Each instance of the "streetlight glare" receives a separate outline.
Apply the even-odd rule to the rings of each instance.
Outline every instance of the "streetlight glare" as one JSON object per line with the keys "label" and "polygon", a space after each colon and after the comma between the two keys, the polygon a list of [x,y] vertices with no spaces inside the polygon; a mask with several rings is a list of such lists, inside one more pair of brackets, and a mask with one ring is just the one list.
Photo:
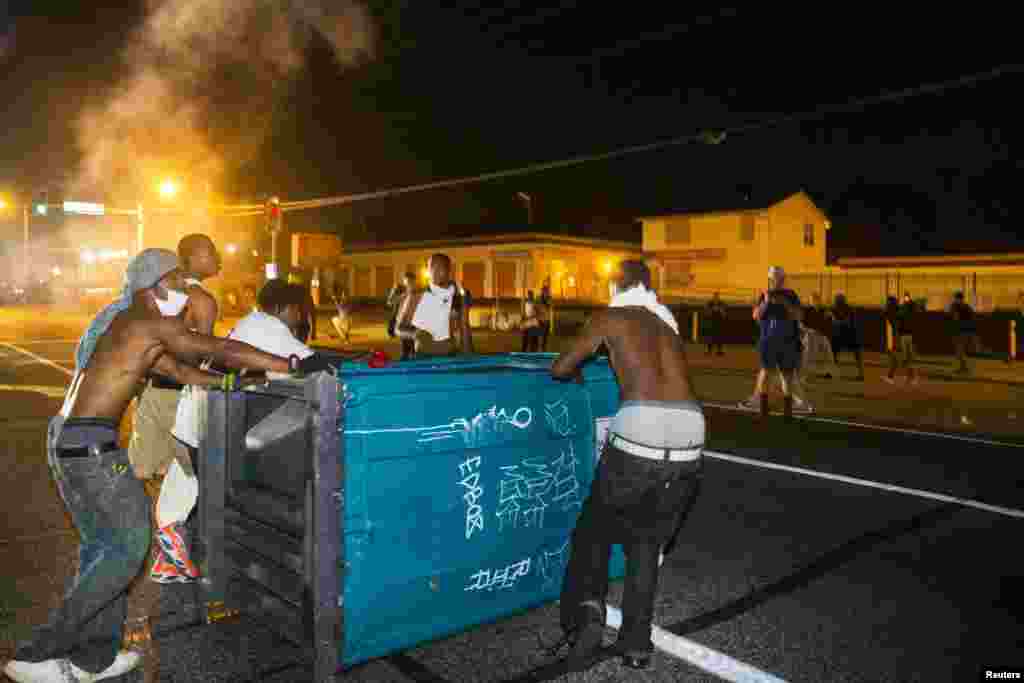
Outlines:
{"label": "streetlight glare", "polygon": [[0,199],[0,210],[4,210],[8,208],[8,204],[6,200],[2,199]]}
{"label": "streetlight glare", "polygon": [[81,259],[83,263],[89,264],[93,263],[96,259],[95,254],[90,250],[85,250],[81,252]]}
{"label": "streetlight glare", "polygon": [[160,197],[166,200],[172,199],[177,195],[178,189],[177,183],[172,180],[164,180],[159,187]]}
{"label": "streetlight glare", "polygon": [[54,266],[51,271],[51,272],[54,277],[58,277],[61,276],[62,272],[60,268],[58,266]]}
{"label": "streetlight glare", "polygon": [[234,255],[237,251],[238,250],[237,245],[233,244],[228,244],[226,247],[227,252],[232,255]]}

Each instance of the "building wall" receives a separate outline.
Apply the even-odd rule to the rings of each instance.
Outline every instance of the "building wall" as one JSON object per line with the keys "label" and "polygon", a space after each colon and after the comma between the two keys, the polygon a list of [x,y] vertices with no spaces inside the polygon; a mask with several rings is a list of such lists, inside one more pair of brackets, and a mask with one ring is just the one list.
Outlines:
{"label": "building wall", "polygon": [[[825,243],[826,217],[804,193],[798,193],[766,209],[643,219],[643,244],[652,264],[658,266],[660,290],[666,299],[704,298],[719,290],[726,299],[746,299],[765,286],[768,266],[779,265],[791,273],[821,272],[825,267]],[[805,228],[809,224],[814,245],[804,244]],[[689,277],[679,277],[680,271]]]}
{"label": "building wall", "polygon": [[[427,262],[431,254],[438,252],[446,253],[453,260],[454,276],[458,283],[472,282],[471,291],[475,296],[486,298],[522,298],[529,289],[538,294],[546,278],[550,278],[553,296],[558,299],[586,301],[608,301],[607,280],[619,261],[628,258],[641,258],[641,248],[629,249],[598,243],[587,245],[510,241],[500,243],[457,246],[347,251],[334,268],[324,269],[323,282],[330,283],[337,281],[352,296],[376,296],[393,286],[407,269],[415,271],[420,287],[427,283]],[[483,291],[475,290],[482,280]],[[362,274],[357,283],[356,273]],[[498,291],[499,283],[505,288]]]}

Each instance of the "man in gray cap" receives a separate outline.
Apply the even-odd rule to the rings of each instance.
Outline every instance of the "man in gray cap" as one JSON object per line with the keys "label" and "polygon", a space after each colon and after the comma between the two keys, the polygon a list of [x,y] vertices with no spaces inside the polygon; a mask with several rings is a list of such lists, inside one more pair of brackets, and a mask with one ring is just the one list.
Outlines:
{"label": "man in gray cap", "polygon": [[278,372],[314,372],[329,367],[322,356],[279,358],[243,343],[190,332],[178,316],[188,300],[176,253],[167,250],[151,249],[139,253],[128,265],[122,297],[99,313],[81,339],[76,352],[76,371],[61,410],[50,422],[47,438],[48,461],[52,476],[80,535],[78,571],[62,603],[4,667],[4,674],[17,683],[96,681],[119,676],[137,667],[141,656],[136,651],[120,650],[126,607],[126,590],[145,560],[150,545],[150,507],[141,482],[134,477],[126,451],[118,446],[118,428],[126,408],[149,373],[158,372],[186,384],[236,389],[241,385],[235,373],[220,376],[191,367],[177,360],[208,356],[224,366]]}

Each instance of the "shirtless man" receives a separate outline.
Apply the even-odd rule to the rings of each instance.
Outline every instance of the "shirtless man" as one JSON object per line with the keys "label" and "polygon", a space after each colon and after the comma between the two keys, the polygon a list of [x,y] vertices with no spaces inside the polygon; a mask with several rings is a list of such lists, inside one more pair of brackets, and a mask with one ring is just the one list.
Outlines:
{"label": "shirtless man", "polygon": [[554,378],[584,380],[579,366],[602,345],[606,346],[620,387],[621,406],[613,419],[590,494],[584,504],[572,538],[571,552],[561,598],[561,625],[573,644],[569,662],[572,670],[584,669],[599,648],[604,627],[610,545],[622,543],[627,559],[622,627],[614,650],[628,667],[648,667],[653,647],[651,637],[655,593],[658,581],[660,552],[674,536],[698,493],[705,433],[703,411],[692,390],[684,348],[674,317],[650,289],[650,271],[642,261],[623,261],[618,284],[613,282],[610,310],[594,314],[582,332],[554,362],[551,371]]}
{"label": "shirtless man", "polygon": [[48,461],[56,485],[80,535],[79,566],[69,590],[46,624],[36,629],[31,640],[22,644],[3,672],[17,683],[97,681],[119,676],[137,667],[141,656],[135,651],[120,651],[127,588],[142,566],[150,546],[150,507],[142,484],[133,474],[126,451],[118,447],[118,426],[138,387],[154,371],[185,383],[211,387],[238,388],[237,375],[217,376],[181,363],[181,359],[209,357],[225,365],[276,372],[314,372],[328,367],[325,359],[315,355],[303,360],[273,356],[243,343],[189,332],[179,315],[187,303],[184,279],[173,251],[148,248],[129,262],[121,299],[99,313],[81,339],[76,354],[76,371],[59,415],[51,419],[47,439]]}
{"label": "shirtless man", "polygon": [[[152,376],[137,400],[128,455],[137,477],[143,479],[147,493],[156,504],[168,469],[175,460],[187,477],[194,478],[196,464],[188,447],[172,436],[180,397],[189,395],[191,388],[157,373]],[[183,314],[185,327],[202,335],[212,335],[218,312],[217,301],[201,285],[202,281],[219,274],[221,259],[211,239],[203,234],[190,234],[181,239],[178,245],[179,264],[184,281],[187,300]],[[156,541],[155,556],[148,578],[159,583],[188,582],[198,578],[198,569],[189,556],[183,525],[178,523],[156,522],[165,525],[153,530]]]}
{"label": "shirtless man", "polygon": [[439,253],[431,256],[428,265],[431,282],[426,290],[411,293],[404,298],[398,317],[397,332],[402,339],[413,341],[416,358],[453,355],[457,352],[454,339],[458,334],[462,353],[473,353],[472,337],[469,325],[469,310],[471,303],[469,296],[463,295],[451,278],[451,261],[447,255]]}

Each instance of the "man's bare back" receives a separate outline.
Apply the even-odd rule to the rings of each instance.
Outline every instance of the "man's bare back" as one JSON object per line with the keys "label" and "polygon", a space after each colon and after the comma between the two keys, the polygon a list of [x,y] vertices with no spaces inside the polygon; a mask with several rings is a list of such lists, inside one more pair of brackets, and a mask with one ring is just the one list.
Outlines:
{"label": "man's bare back", "polygon": [[579,365],[605,343],[620,387],[621,400],[642,400],[675,401],[695,400],[689,376],[683,339],[665,323],[652,313],[640,307],[622,307],[595,313],[568,350],[558,358],[552,368],[554,377],[567,378],[574,376]]}

